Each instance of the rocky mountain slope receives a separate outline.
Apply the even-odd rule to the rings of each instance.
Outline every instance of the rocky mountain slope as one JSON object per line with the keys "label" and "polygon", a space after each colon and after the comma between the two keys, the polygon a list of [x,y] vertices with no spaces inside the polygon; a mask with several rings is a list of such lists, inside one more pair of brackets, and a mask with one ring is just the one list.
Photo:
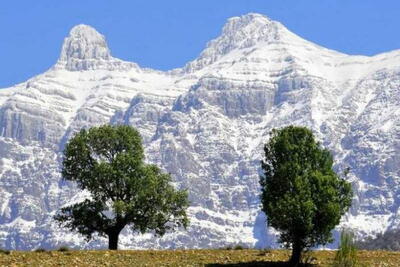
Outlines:
{"label": "rocky mountain slope", "polygon": [[91,27],[84,25],[74,27],[64,42],[58,62],[48,71],[16,86],[0,90],[0,246],[12,249],[31,249],[39,247],[56,247],[62,245],[97,248],[105,246],[105,240],[98,238],[87,244],[80,236],[61,229],[53,222],[52,216],[59,207],[86,197],[72,184],[62,181],[59,173],[63,146],[70,136],[81,128],[107,123],[131,125],[139,129],[143,137],[148,161],[156,163],[172,174],[178,187],[189,188],[191,224],[189,230],[169,234],[162,238],[154,238],[149,234],[138,236],[125,229],[120,247],[132,248],[220,247],[238,243],[259,247],[276,244],[274,232],[265,228],[265,216],[260,211],[258,177],[262,148],[272,128],[293,124],[310,127],[323,144],[334,153],[338,172],[348,165],[351,169],[350,177],[356,193],[352,209],[343,221],[342,226],[354,228],[360,236],[372,235],[400,225],[400,164],[400,134],[400,50],[371,57],[347,55],[321,47],[305,40],[292,33],[279,23],[259,14],[249,14],[229,19],[219,37],[209,42],[199,57],[182,68],[166,72],[142,68],[134,63],[122,61],[111,56],[104,37]]}

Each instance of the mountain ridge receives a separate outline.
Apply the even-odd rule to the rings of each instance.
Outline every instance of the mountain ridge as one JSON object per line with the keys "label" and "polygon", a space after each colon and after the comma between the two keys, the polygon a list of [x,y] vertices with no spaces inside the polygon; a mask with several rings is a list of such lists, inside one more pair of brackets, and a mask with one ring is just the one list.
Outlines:
{"label": "mountain ridge", "polygon": [[339,172],[347,167],[352,168],[348,178],[352,182],[355,193],[352,210],[344,217],[341,225],[356,230],[360,239],[399,226],[400,186],[400,174],[398,153],[400,121],[396,115],[400,107],[400,65],[397,60],[400,51],[385,53],[373,57],[348,55],[321,47],[303,39],[287,30],[283,25],[259,14],[250,14],[229,19],[220,36],[211,41],[198,57],[181,68],[165,72],[146,68],[113,57],[103,36],[90,26],[80,25],[73,28],[63,44],[59,60],[47,71],[13,87],[0,90],[0,204],[0,246],[13,249],[53,248],[62,245],[74,247],[99,248],[104,246],[105,240],[98,238],[86,244],[82,238],[56,226],[51,216],[62,206],[85,197],[75,186],[60,180],[60,167],[63,145],[79,129],[107,123],[132,125],[141,133],[148,161],[159,165],[172,174],[176,187],[189,188],[191,225],[187,232],[179,231],[157,239],[148,234],[141,236],[133,234],[130,229],[125,229],[121,241],[121,248],[136,248],[221,247],[241,243],[247,246],[276,246],[276,233],[265,226],[265,216],[260,210],[258,177],[262,146],[267,140],[270,129],[292,124],[310,127],[321,143],[335,155],[336,163],[335,167]]}

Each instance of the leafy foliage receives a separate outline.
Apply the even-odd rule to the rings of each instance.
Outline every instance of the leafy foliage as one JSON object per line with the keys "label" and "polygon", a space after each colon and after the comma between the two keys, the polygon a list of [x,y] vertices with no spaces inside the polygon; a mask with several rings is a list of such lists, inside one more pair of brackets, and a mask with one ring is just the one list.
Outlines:
{"label": "leafy foliage", "polygon": [[157,166],[144,163],[144,155],[140,135],[134,128],[127,126],[113,126],[105,125],[87,130],[82,130],[71,139],[64,150],[64,155],[62,175],[65,180],[76,182],[81,189],[89,191],[91,197],[81,202],[61,209],[61,212],[54,217],[60,224],[80,233],[90,240],[93,234],[97,233],[102,236],[108,236],[110,243],[109,247],[115,250],[120,231],[128,224],[133,230],[142,233],[152,230],[155,234],[162,235],[167,231],[179,227],[186,227],[188,223],[186,209],[189,205],[186,191],[177,191],[171,184],[171,175],[162,172]]}
{"label": "leafy foliage", "polygon": [[319,244],[325,244],[332,241],[331,230],[339,223],[341,216],[350,208],[352,196],[351,185],[336,174],[332,168],[333,159],[329,151],[320,147],[320,143],[316,142],[311,131],[304,127],[289,126],[282,129],[272,131],[270,140],[264,147],[265,156],[262,162],[263,174],[260,179],[262,190],[261,200],[263,211],[267,214],[269,225],[280,231],[280,241],[287,247],[293,247],[292,262],[299,263],[302,250]]}
{"label": "leafy foliage", "polygon": [[358,266],[357,253],[357,248],[354,241],[354,237],[353,233],[344,230],[341,233],[340,241],[340,245],[335,257],[333,265],[333,267],[353,267]]}

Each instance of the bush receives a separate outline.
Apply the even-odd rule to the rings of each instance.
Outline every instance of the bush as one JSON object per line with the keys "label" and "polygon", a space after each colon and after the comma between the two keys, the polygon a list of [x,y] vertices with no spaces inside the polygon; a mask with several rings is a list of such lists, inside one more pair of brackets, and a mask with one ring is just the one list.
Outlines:
{"label": "bush", "polygon": [[353,233],[345,230],[341,232],[340,241],[340,245],[335,257],[333,265],[333,267],[353,267],[358,266],[357,253],[357,247],[355,246],[354,237]]}
{"label": "bush", "polygon": [[45,252],[47,251],[43,248],[38,248],[34,251],[40,253]]}
{"label": "bush", "polygon": [[235,245],[233,249],[236,250],[241,250],[245,249],[242,245],[238,244],[239,245]]}
{"label": "bush", "polygon": [[10,251],[9,250],[1,249],[0,250],[0,254],[2,254],[9,255],[10,253]]}
{"label": "bush", "polygon": [[69,247],[65,246],[62,246],[58,248],[58,251],[61,252],[65,252],[70,251]]}

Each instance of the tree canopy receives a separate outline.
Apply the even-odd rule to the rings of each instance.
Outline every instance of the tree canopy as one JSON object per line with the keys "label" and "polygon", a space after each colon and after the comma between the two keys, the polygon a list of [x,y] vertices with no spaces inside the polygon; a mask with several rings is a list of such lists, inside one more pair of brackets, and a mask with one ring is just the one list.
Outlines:
{"label": "tree canopy", "polygon": [[158,235],[163,235],[167,230],[171,230],[177,227],[186,227],[188,223],[186,211],[189,204],[187,192],[176,190],[171,183],[171,175],[162,172],[156,165],[144,163],[144,153],[139,133],[132,127],[123,125],[117,126],[104,125],[99,127],[94,127],[87,130],[83,129],[72,138],[67,144],[64,151],[64,157],[62,165],[62,175],[63,179],[77,183],[78,187],[90,193],[90,197],[81,202],[62,208],[55,218],[60,224],[85,236],[87,240],[91,239],[94,233],[109,237],[109,249],[117,249],[119,234],[125,226],[129,225],[133,231],[143,233],[151,231]]}
{"label": "tree canopy", "polygon": [[306,248],[315,246],[319,244],[326,244],[332,241],[332,236],[331,232],[351,205],[352,195],[351,185],[345,179],[338,176],[333,169],[333,158],[329,151],[320,146],[309,129],[302,127],[289,126],[284,128],[272,130],[270,140],[264,147],[264,157],[261,163],[263,172],[260,178],[260,182],[262,189],[261,199],[262,207],[268,218],[268,224],[280,232],[280,240],[286,247],[292,247],[291,263],[295,266],[299,263],[302,251]]}

